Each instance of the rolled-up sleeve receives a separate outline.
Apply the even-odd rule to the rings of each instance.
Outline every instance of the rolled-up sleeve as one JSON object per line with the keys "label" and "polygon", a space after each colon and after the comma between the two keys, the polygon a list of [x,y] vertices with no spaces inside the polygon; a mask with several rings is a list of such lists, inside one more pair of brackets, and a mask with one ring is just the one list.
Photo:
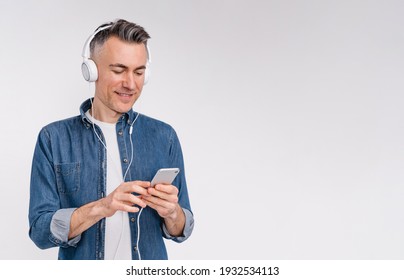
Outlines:
{"label": "rolled-up sleeve", "polygon": [[76,208],[68,208],[66,209],[61,209],[55,212],[51,220],[50,229],[53,237],[57,242],[66,246],[73,246],[75,247],[81,238],[81,234],[69,240],[68,237],[70,229],[70,223],[71,217]]}
{"label": "rolled-up sleeve", "polygon": [[176,242],[180,243],[184,241],[189,238],[189,237],[192,233],[194,226],[194,218],[192,213],[188,210],[184,208],[183,207],[183,211],[185,215],[185,224],[183,232],[184,233],[180,236],[175,237],[170,235],[165,225],[164,223],[163,225],[164,238],[170,239]]}

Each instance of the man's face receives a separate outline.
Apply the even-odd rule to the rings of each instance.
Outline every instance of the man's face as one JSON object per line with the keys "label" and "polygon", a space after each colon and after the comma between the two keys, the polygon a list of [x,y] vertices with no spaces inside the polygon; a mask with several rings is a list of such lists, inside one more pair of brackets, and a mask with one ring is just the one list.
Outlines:
{"label": "man's face", "polygon": [[93,58],[98,68],[98,79],[95,83],[95,95],[93,116],[98,119],[105,122],[115,123],[122,114],[128,112],[140,95],[143,87],[144,81],[145,71],[147,60],[147,52],[144,44],[130,43],[123,41],[116,37],[111,37],[100,47],[95,49]]}

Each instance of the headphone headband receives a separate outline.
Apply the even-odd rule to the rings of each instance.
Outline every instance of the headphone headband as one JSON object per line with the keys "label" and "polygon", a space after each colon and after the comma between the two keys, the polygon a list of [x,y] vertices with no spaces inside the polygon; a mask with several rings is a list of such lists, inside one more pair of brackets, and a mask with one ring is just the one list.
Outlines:
{"label": "headphone headband", "polygon": [[107,25],[102,27],[96,30],[86,41],[84,45],[82,53],[82,57],[85,59],[89,59],[90,57],[90,44],[93,39],[95,36],[97,34],[102,31],[111,27],[112,25],[113,24],[109,24]]}

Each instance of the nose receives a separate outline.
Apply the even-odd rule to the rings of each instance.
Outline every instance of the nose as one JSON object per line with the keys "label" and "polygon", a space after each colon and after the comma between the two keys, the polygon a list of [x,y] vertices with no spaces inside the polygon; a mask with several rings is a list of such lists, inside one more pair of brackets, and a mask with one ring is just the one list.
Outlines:
{"label": "nose", "polygon": [[125,77],[124,78],[122,83],[123,87],[131,91],[134,91],[136,88],[136,80],[133,74],[131,73],[126,73]]}

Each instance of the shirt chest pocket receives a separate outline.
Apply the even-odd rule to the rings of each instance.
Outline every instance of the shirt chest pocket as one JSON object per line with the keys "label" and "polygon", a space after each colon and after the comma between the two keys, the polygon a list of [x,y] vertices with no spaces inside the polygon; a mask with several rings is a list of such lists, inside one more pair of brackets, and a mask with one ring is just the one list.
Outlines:
{"label": "shirt chest pocket", "polygon": [[80,187],[80,162],[75,162],[73,163],[63,163],[55,165],[56,171],[56,180],[58,191],[62,194],[66,194],[73,193],[78,191]]}

